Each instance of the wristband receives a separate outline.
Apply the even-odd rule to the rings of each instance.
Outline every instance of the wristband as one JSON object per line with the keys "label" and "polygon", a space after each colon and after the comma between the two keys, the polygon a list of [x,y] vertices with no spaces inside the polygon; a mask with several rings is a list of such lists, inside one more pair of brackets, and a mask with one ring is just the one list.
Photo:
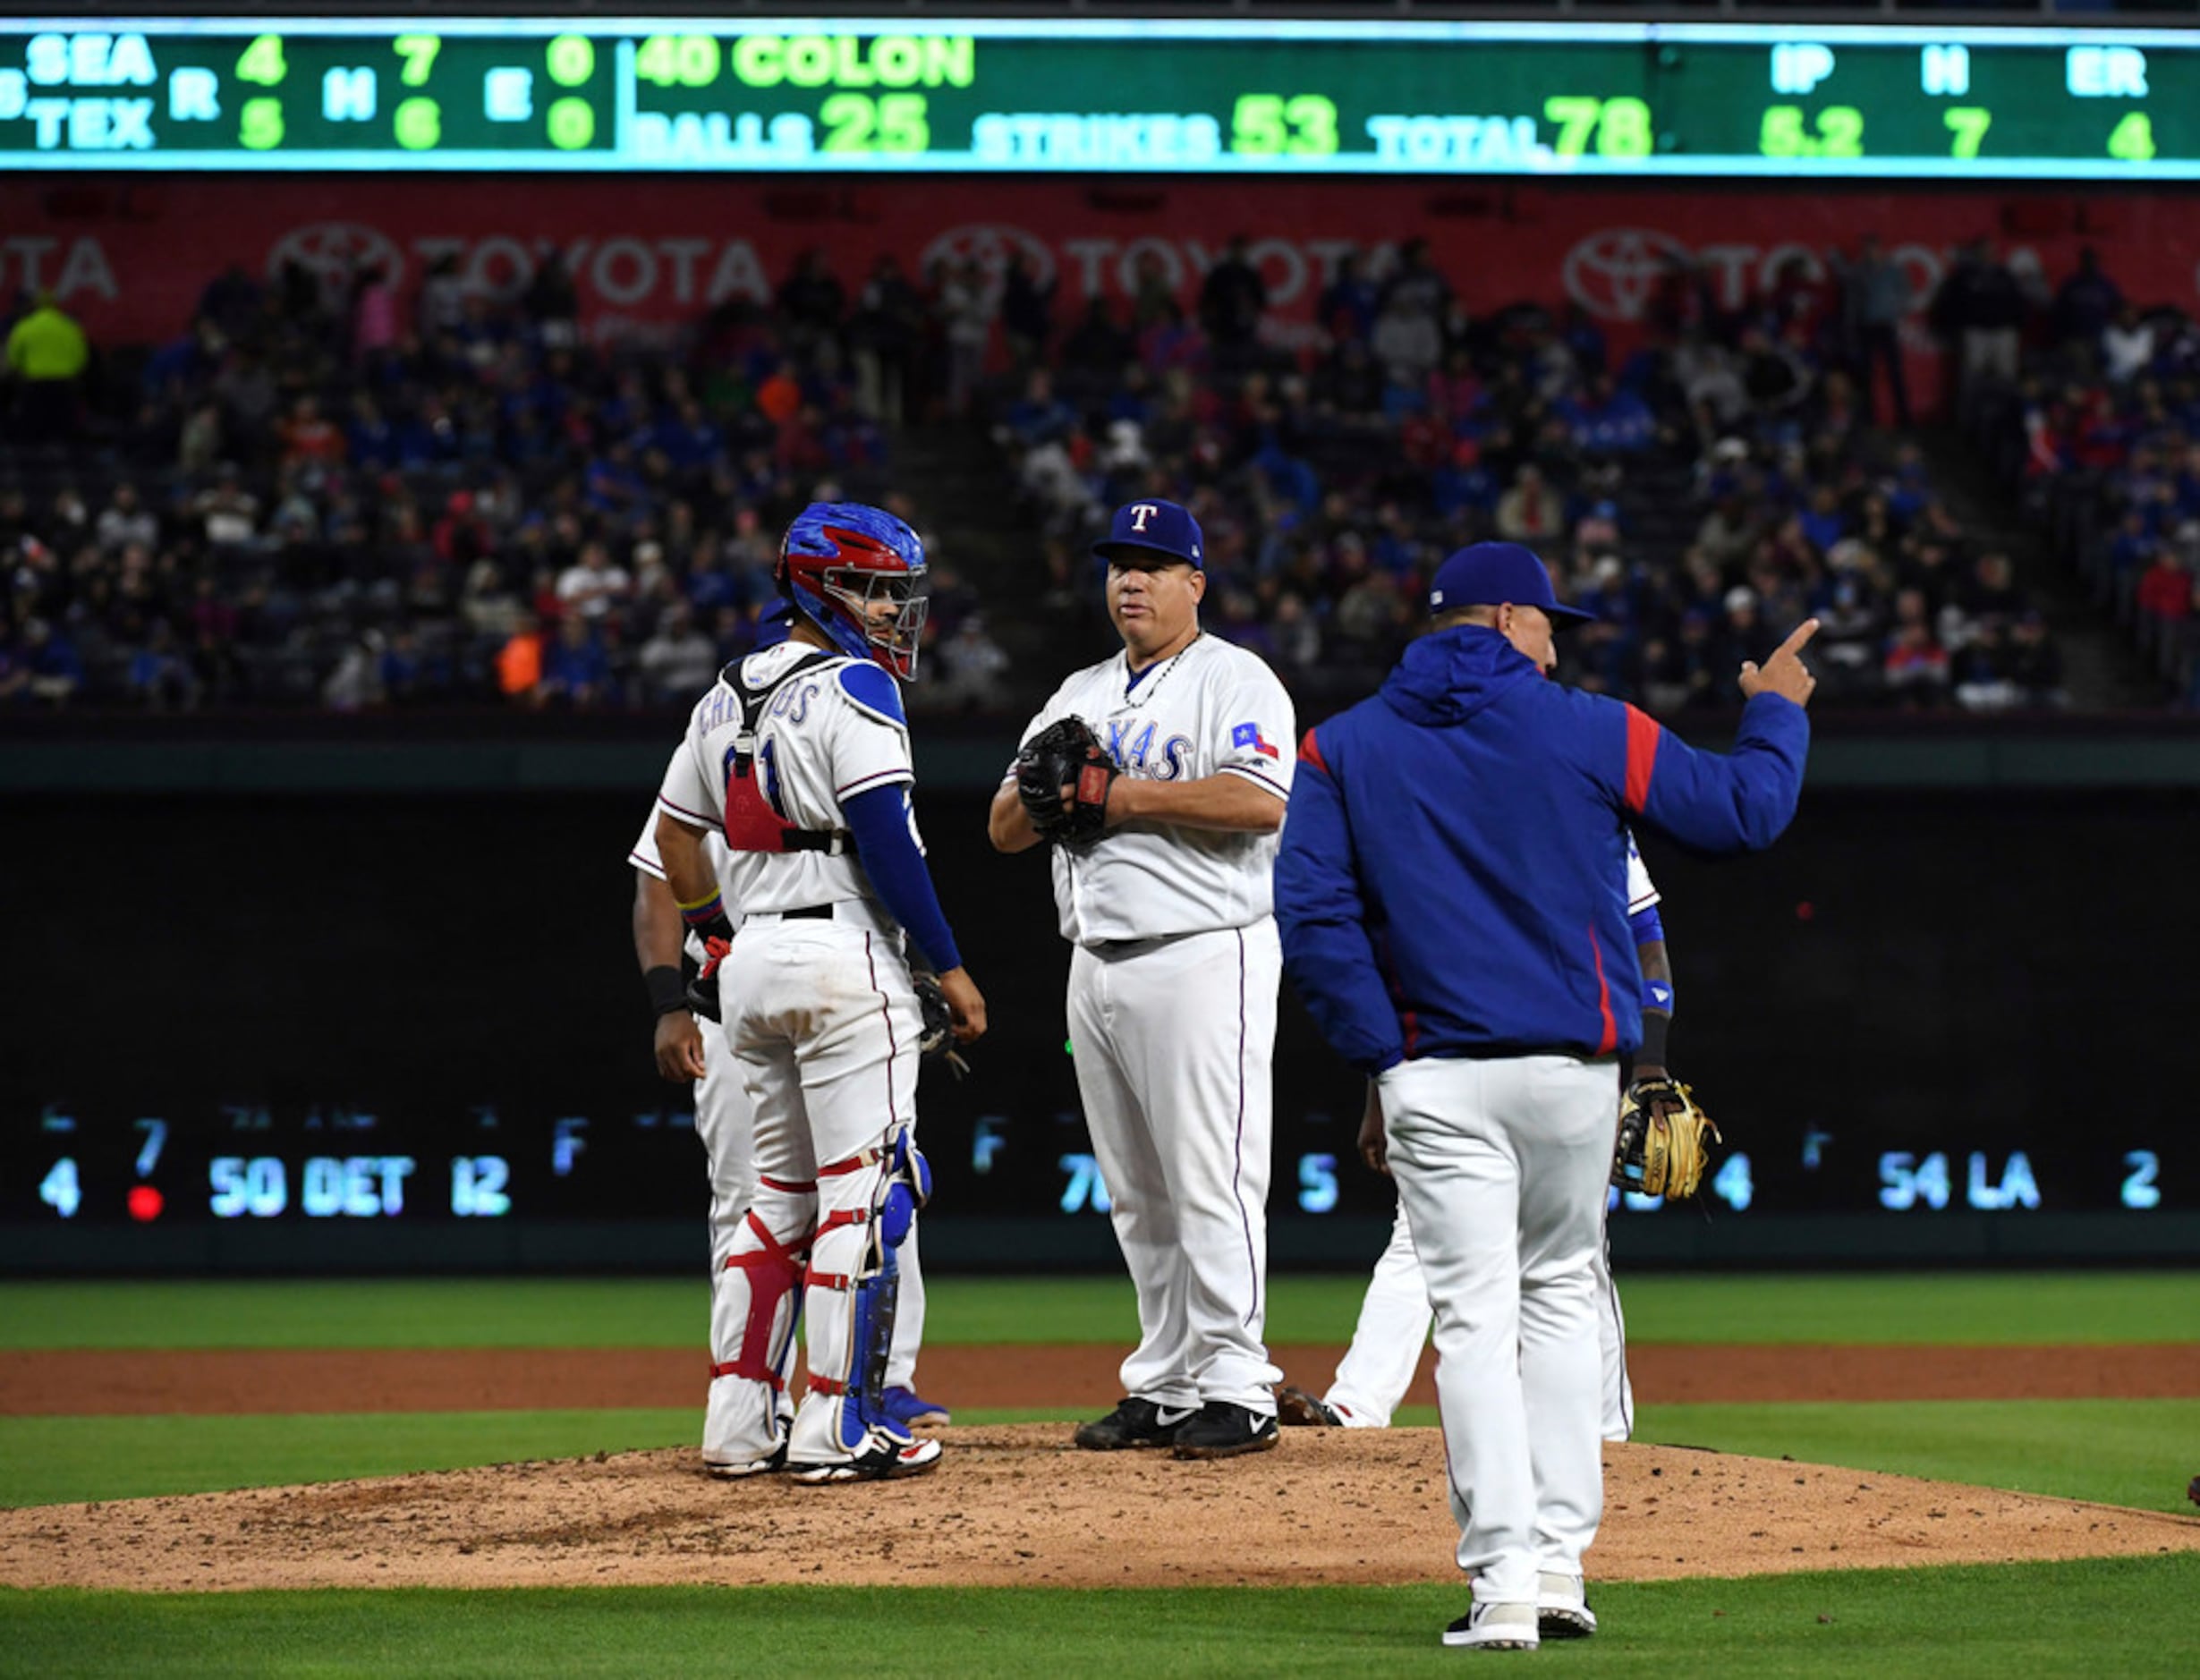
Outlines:
{"label": "wristband", "polygon": [[1663,1014],[1645,1011],[1642,1020],[1642,1042],[1635,1057],[1636,1065],[1661,1067],[1666,1066],[1667,1041],[1671,1017]]}
{"label": "wristband", "polygon": [[654,1016],[659,1017],[676,1011],[689,1010],[683,969],[676,965],[657,965],[645,972],[644,980]]}
{"label": "wristband", "polygon": [[698,930],[715,921],[725,917],[720,892],[715,887],[704,897],[692,903],[678,902],[684,924],[692,930]]}

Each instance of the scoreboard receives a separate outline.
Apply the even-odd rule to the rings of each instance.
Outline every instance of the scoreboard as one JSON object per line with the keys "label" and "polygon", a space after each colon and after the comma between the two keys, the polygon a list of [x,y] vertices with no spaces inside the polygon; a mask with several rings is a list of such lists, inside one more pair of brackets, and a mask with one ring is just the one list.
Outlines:
{"label": "scoreboard", "polygon": [[21,170],[935,171],[2104,180],[2142,182],[2200,179],[2200,31],[1787,25],[1117,21],[462,19],[423,14],[409,20],[272,18],[0,22],[0,169]]}

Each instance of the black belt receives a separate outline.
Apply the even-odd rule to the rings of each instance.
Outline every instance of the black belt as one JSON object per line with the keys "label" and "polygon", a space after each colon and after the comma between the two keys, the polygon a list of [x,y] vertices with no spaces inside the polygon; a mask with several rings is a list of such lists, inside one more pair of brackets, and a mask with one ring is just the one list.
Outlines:
{"label": "black belt", "polygon": [[828,904],[786,910],[777,912],[782,919],[833,919],[835,915],[835,905]]}

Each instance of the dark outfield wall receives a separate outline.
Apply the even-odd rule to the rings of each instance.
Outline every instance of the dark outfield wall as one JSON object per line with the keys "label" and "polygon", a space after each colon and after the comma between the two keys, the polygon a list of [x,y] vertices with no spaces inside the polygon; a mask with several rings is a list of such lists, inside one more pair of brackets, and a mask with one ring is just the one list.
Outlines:
{"label": "dark outfield wall", "polygon": [[[626,924],[633,878],[623,859],[647,805],[646,790],[622,795],[11,797],[0,839],[8,1004],[0,1014],[0,1266],[549,1264],[677,1261],[690,1250],[703,1189],[680,1093],[655,1080]],[[2164,1252],[2199,1198],[2186,1073],[2200,810],[2187,796],[1817,793],[1772,855],[1714,866],[1644,844],[1661,889],[1680,992],[1673,1053],[1747,1161],[1700,1210],[1629,1211],[1616,1239],[1634,1257],[1725,1260]],[[1064,967],[1041,861],[987,850],[977,794],[920,800],[939,884],[997,1023],[966,1085],[928,1074],[921,1109],[942,1188],[927,1238],[938,1259],[967,1265],[1085,1264],[1109,1256],[1063,1036]],[[1379,1249],[1389,1192],[1352,1163],[1359,1089],[1287,997],[1276,1060],[1275,1247],[1282,1263],[1360,1262]],[[449,1184],[493,1154],[508,1208]],[[251,1201],[236,1176],[257,1159],[278,1163],[285,1193]],[[411,1160],[394,1209],[373,1163]],[[66,1155],[80,1196],[68,1219],[53,1165]],[[213,1217],[225,1158],[236,1218]],[[165,1122],[162,1149],[146,1162],[152,1118]]]}

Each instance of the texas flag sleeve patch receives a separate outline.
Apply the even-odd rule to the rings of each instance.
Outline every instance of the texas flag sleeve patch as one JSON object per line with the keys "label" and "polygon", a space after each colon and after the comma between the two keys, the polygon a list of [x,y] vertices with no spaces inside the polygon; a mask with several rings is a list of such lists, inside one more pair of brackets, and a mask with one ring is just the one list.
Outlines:
{"label": "texas flag sleeve patch", "polygon": [[1230,738],[1232,748],[1249,749],[1270,759],[1279,759],[1278,747],[1262,738],[1259,725],[1253,721],[1234,725]]}

